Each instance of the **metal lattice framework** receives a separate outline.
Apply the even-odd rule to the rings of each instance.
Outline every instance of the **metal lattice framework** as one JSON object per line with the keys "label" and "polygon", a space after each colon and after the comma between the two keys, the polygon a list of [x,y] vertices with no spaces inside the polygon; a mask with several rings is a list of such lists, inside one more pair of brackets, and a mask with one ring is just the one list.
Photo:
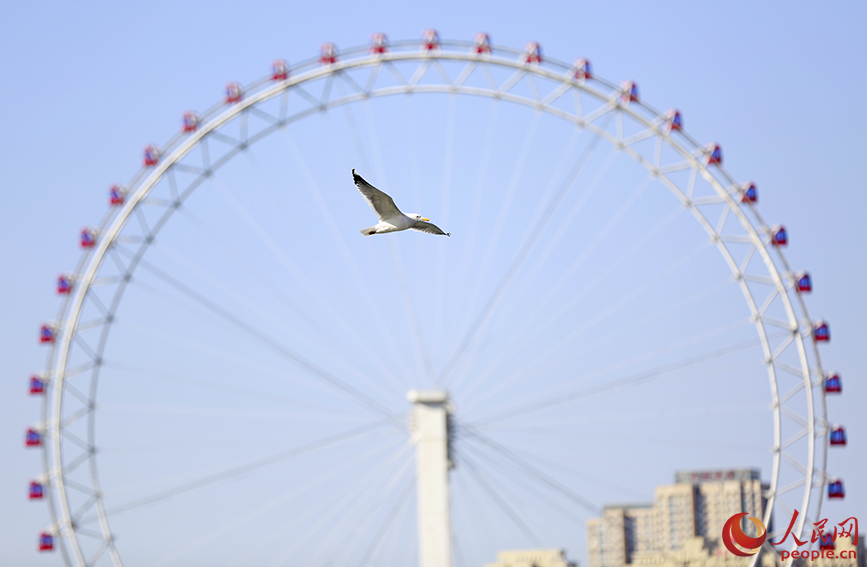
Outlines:
{"label": "metal lattice framework", "polygon": [[[97,385],[107,338],[125,289],[155,236],[199,185],[248,146],[297,121],[339,106],[378,97],[414,93],[437,93],[492,98],[528,107],[582,127],[626,153],[662,182],[703,227],[726,262],[744,295],[762,345],[772,397],[774,439],[766,524],[783,494],[801,490],[800,510],[820,510],[825,476],[828,431],[822,385],[823,373],[813,336],[813,327],[793,273],[773,238],[774,230],[764,222],[753,204],[743,200],[743,186],[711,158],[711,150],[672,124],[673,114],[660,112],[630,93],[631,83],[620,86],[598,77],[583,78],[572,65],[546,58],[539,62],[520,50],[498,47],[480,49],[474,42],[446,41],[420,48],[418,41],[394,42],[380,53],[366,46],[340,51],[333,62],[311,59],[294,66],[286,78],[267,76],[243,88],[239,102],[221,102],[199,116],[195,130],[179,133],[159,148],[159,162],[141,169],[128,185],[125,204],[111,209],[98,226],[96,244],[83,252],[75,271],[73,291],[61,307],[56,342],[48,356],[48,388],[43,405],[44,467],[53,521],[47,532],[57,536],[67,565],[92,566],[108,553],[116,566],[122,565],[101,496],[94,432]],[[780,468],[786,466],[797,472],[797,481],[780,486]],[[98,529],[84,528],[78,521],[87,514],[98,516]],[[89,485],[73,479],[73,472],[89,467]],[[145,218],[144,207],[160,211],[158,221],[149,225]],[[111,301],[103,304],[92,291],[108,288]],[[96,551],[86,556],[82,540],[97,541]],[[84,496],[84,504],[73,508],[70,496],[73,491]],[[154,187],[165,178],[168,194],[157,194]],[[807,514],[802,514],[794,532],[802,535]],[[496,81],[493,70],[507,71],[509,79]],[[688,172],[688,182],[677,181],[676,172]],[[782,339],[769,332],[774,328],[786,331]],[[73,434],[73,426],[82,427],[86,434]],[[447,67],[458,65],[460,73],[449,73]],[[90,320],[83,315],[92,311],[100,314]],[[770,316],[771,311],[784,313],[784,317]],[[519,85],[531,95],[517,93]]]}

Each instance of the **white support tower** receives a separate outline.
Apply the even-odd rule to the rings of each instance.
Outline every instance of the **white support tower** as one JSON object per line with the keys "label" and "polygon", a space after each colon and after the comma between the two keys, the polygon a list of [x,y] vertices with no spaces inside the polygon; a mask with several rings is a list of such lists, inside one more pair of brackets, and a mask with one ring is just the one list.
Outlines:
{"label": "white support tower", "polygon": [[453,466],[450,448],[449,421],[451,412],[448,393],[444,391],[425,391],[411,390],[407,397],[414,406],[412,414],[412,437],[416,447],[419,542],[419,567],[452,567],[449,471]]}

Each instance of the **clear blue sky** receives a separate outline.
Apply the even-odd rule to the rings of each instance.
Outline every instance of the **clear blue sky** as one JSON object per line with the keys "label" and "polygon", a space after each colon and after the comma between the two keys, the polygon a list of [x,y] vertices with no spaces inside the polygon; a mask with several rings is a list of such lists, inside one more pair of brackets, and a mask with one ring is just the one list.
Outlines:
{"label": "clear blue sky", "polygon": [[[828,400],[831,419],[848,427],[849,447],[830,453],[829,472],[847,480],[847,499],[826,509],[835,521],[867,511],[864,486],[867,387],[864,379],[867,306],[864,296],[867,188],[860,165],[867,148],[863,133],[867,118],[861,99],[867,85],[863,70],[867,9],[862,2],[842,2],[820,8],[811,3],[579,2],[445,2],[429,3],[168,3],[89,6],[19,4],[0,8],[0,102],[0,228],[4,245],[0,339],[0,558],[10,565],[58,565],[60,556],[35,554],[35,536],[49,520],[45,506],[25,501],[26,483],[40,471],[39,454],[22,449],[23,430],[38,419],[38,403],[25,395],[26,377],[44,364],[44,352],[35,342],[39,323],[53,318],[59,303],[52,290],[57,274],[75,265],[77,231],[102,217],[109,183],[129,179],[138,167],[142,146],[171,137],[184,110],[205,108],[217,101],[227,80],[251,81],[263,75],[274,57],[294,62],[314,56],[323,40],[349,46],[367,43],[371,31],[385,31],[391,39],[417,38],[424,27],[436,27],[445,38],[468,39],[480,29],[489,32],[496,43],[520,48],[528,39],[541,42],[546,53],[566,61],[585,55],[608,80],[637,80],[643,96],[657,108],[679,107],[694,138],[722,143],[727,167],[737,177],[757,181],[763,218],[785,224],[790,233],[789,263],[812,272],[815,292],[807,299],[811,315],[830,321],[833,340],[822,348],[823,364],[843,375],[844,395]],[[588,464],[592,475],[613,478],[630,495],[602,490],[589,496],[599,505],[613,500],[651,499],[653,485],[670,481],[676,467],[728,464],[725,442],[724,423],[709,416],[714,401],[692,389],[684,395],[679,419],[701,421],[721,453],[688,446],[657,452],[654,460],[630,443],[616,444],[617,456],[600,452],[570,457],[569,465]],[[121,457],[106,456],[106,468],[123,477],[125,462],[150,474],[154,453],[163,476],[187,464],[179,453],[160,452],[157,433],[170,436],[172,426],[198,427],[193,413],[182,414],[178,423],[148,416],[146,406],[164,408],[174,403],[165,391],[112,389],[110,381],[105,391],[106,420],[137,434],[113,446]],[[201,443],[234,443],[233,462],[270,453],[275,447],[243,436],[260,426],[250,420],[201,426],[213,435]],[[222,181],[233,193],[251,186],[259,191],[281,168],[238,159],[243,165],[226,173]],[[231,516],[251,511],[256,491],[240,482],[215,493]],[[412,237],[401,251],[416,255],[409,267],[439,270],[441,248]],[[358,230],[372,219],[351,191],[345,215],[351,222],[343,237],[356,251]],[[158,340],[118,327],[119,355],[143,364],[134,345],[156,346]],[[638,426],[625,417],[613,438],[637,435],[634,429],[667,415],[659,390]],[[566,542],[544,541],[569,548],[571,558],[585,564],[582,525],[564,527]],[[547,425],[567,424],[566,451],[591,451],[575,439],[584,424],[558,416]],[[135,329],[181,329],[184,323],[139,313]],[[765,397],[719,413],[752,423],[749,411],[764,414]],[[195,364],[167,346],[166,357],[185,376],[195,371]],[[336,283],[341,269],[312,258],[302,261]],[[449,327],[432,305],[418,307],[421,315],[430,314],[446,344]],[[641,401],[626,395],[607,416],[628,416]],[[485,501],[471,477],[456,479],[456,491]],[[130,541],[145,539],[135,529],[162,514],[155,510],[129,524]],[[237,412],[273,412],[273,420],[285,419],[284,409],[245,404]],[[419,211],[435,220],[440,198],[421,198]],[[385,240],[380,254],[368,251],[357,262],[392,260]],[[257,487],[277,486],[286,479],[275,473],[253,480]],[[231,214],[223,205],[202,204],[201,214]],[[633,450],[646,469],[622,470]],[[186,254],[197,251],[168,240],[167,267],[173,250]],[[196,260],[219,270],[220,262],[210,251]],[[315,139],[315,122],[292,139]],[[222,407],[214,416],[244,420],[248,414],[229,416],[231,407]],[[553,456],[559,447],[549,440],[537,448]],[[252,150],[256,160],[268,162],[270,149]],[[154,556],[160,559],[184,544],[182,540]],[[201,502],[201,517],[220,512]],[[350,409],[344,417],[351,425],[359,412]],[[227,275],[227,281],[243,290],[243,281]],[[497,542],[497,535],[484,534],[479,542]],[[724,322],[738,318],[710,310]],[[498,513],[490,501],[478,509]],[[185,408],[209,405],[178,401]],[[461,247],[457,233],[447,245]],[[264,368],[276,365],[261,354]],[[327,162],[327,150],[314,163]],[[418,260],[430,251],[431,263]],[[758,451],[759,465],[769,460]],[[229,402],[214,397],[213,406]]]}

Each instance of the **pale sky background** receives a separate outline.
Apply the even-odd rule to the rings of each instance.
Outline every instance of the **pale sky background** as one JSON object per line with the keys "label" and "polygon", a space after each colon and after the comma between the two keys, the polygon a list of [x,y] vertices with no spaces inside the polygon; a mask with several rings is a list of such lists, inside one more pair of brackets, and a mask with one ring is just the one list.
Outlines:
{"label": "pale sky background", "polygon": [[[831,420],[847,427],[850,446],[830,452],[828,472],[846,480],[847,499],[826,506],[824,516],[835,522],[867,511],[864,386],[867,303],[863,298],[866,186],[860,166],[866,151],[864,106],[867,6],[853,1],[820,7],[810,3],[580,2],[431,3],[157,3],[81,7],[25,4],[0,8],[0,101],[0,225],[3,261],[0,360],[0,559],[13,566],[60,565],[60,554],[36,554],[36,536],[50,520],[46,505],[26,500],[27,483],[41,471],[40,454],[23,449],[23,431],[39,419],[38,401],[26,395],[27,376],[43,367],[45,352],[36,342],[38,325],[56,316],[55,278],[75,265],[79,230],[103,216],[109,184],[132,178],[146,143],[159,143],[175,133],[183,110],[209,108],[230,79],[246,83],[263,76],[274,57],[294,62],[313,57],[324,40],[346,47],[366,44],[372,31],[385,31],[392,40],[417,38],[425,27],[437,28],[443,38],[468,39],[485,30],[497,44],[519,48],[528,40],[540,41],[545,53],[565,61],[588,56],[599,74],[610,80],[634,79],[652,106],[679,109],[693,138],[721,143],[729,172],[758,183],[761,215],[770,223],[785,223],[791,242],[785,253],[792,267],[810,270],[815,288],[807,301],[811,316],[829,321],[833,340],[821,348],[824,367],[842,373],[844,394],[827,400]],[[362,239],[356,231],[374,220],[348,181],[348,169],[362,161],[343,134],[344,113],[332,112],[340,143],[335,150],[315,117],[285,137],[279,133],[234,161],[190,210],[270,274],[273,262],[219,192],[234,194],[297,253],[296,260],[315,275],[347,326],[363,325],[370,313],[354,306],[354,280],[331,246],[341,239],[371,286],[388,285],[364,270],[391,270],[399,256],[421,320],[429,323],[433,365],[441,366],[465,321],[452,320],[465,269],[476,257],[461,216],[439,208],[446,106],[416,104],[418,147],[435,146],[418,161],[421,175],[405,172],[399,140],[405,133],[406,101],[356,108],[359,125],[376,116],[388,181],[373,162],[366,177],[390,188],[396,199],[455,233],[446,243],[417,234],[393,235],[401,240]],[[185,343],[160,338],[179,336],[282,372],[279,360],[207,319],[155,303],[154,295],[130,288],[106,357],[128,365],[115,375],[106,370],[98,399],[104,410],[101,470],[105,491],[133,491],[145,480],[219,469],[293,446],[305,435],[315,438],[370,422],[370,415],[328,391],[305,384],[284,393],[304,400],[313,410],[211,394],[166,379],[169,373],[273,392],[283,383],[249,370],[239,375],[216,357],[193,358]],[[543,440],[502,432],[498,438],[599,480],[574,488],[596,504],[651,499],[654,485],[671,482],[675,469],[752,465],[768,471],[767,380],[756,359],[732,357],[712,379],[696,373],[602,400],[607,404],[537,419],[532,426],[556,432]],[[298,486],[318,472],[337,470],[347,463],[330,454],[304,468],[271,470],[221,485],[173,508],[154,507],[116,521],[129,565],[213,565],[245,559],[276,566],[307,517],[296,511],[325,503],[325,513],[310,511],[310,523],[346,503],[328,504],[343,482],[233,533],[248,546],[225,555],[215,542],[176,557],[185,545]],[[467,442],[455,473],[456,525],[468,564],[479,565],[500,548],[535,545],[469,475],[470,461],[489,473],[497,462]],[[175,218],[151,258],[155,264],[200,287],[178,258],[190,259],[268,312],[276,307],[190,223]],[[728,291],[658,328],[655,337],[629,337],[598,352],[599,360],[577,362],[581,370],[643,352],[640,340],[672,342],[746,317],[743,302]],[[336,219],[343,220],[339,236],[320,234],[303,218],[307,199],[288,222],[272,201],[256,198],[298,176],[286,143],[299,145]],[[495,480],[543,544],[568,548],[570,558],[586,565],[582,520],[566,523],[531,492],[510,491],[504,480]],[[476,184],[474,148],[480,148],[490,107],[458,102],[452,206],[462,203],[461,187]],[[612,327],[675,303],[679,295],[726,280],[719,257],[701,258],[665,293],[646,297]],[[652,273],[704,242],[683,217],[630,267],[630,274]],[[489,183],[505,185],[531,119],[502,108]],[[648,196],[609,240],[611,254],[644,233],[676,203]],[[397,466],[383,459],[400,439],[394,435],[372,439],[358,449],[358,470],[390,478]],[[551,169],[569,138],[543,122],[527,176]],[[614,205],[599,201],[599,215],[609,215],[642,179],[620,158],[604,182]],[[295,347],[324,364],[342,362],[278,310],[274,313]],[[399,528],[387,543],[398,563],[412,557],[412,504],[399,509]],[[517,360],[576,325],[577,319],[553,324],[515,349]],[[414,351],[401,300],[384,293],[374,301],[395,301],[401,321],[391,353]],[[455,395],[468,421],[497,411],[468,393]],[[382,387],[382,402],[395,412],[406,411],[401,383]],[[393,356],[396,382],[425,367],[413,356]],[[740,451],[728,434],[732,419],[741,433],[762,427],[750,450]],[[350,542],[314,534],[313,544],[353,549]],[[628,291],[612,284],[595,301],[615,301]],[[750,326],[720,341],[720,347],[756,335]],[[533,394],[533,382],[502,402],[508,407]],[[435,178],[433,193],[413,193],[417,179]],[[162,381],[122,381],[136,373],[162,374]],[[426,276],[445,280],[445,297],[433,293]],[[333,527],[346,534],[359,527],[348,513],[346,524]],[[278,551],[254,557],[259,540]],[[557,276],[556,266],[541,271],[540,282]],[[602,149],[589,167],[600,167],[608,152]],[[490,273],[509,260],[497,252]],[[289,294],[315,304],[290,283]],[[346,346],[346,355],[363,357],[362,348]],[[517,317],[528,302],[510,302]],[[712,340],[691,354],[716,349]],[[480,235],[490,231],[491,218],[481,224]],[[496,339],[479,356],[496,352]],[[592,219],[581,222],[592,238]],[[506,372],[515,361],[499,358]],[[350,552],[356,564],[365,549]],[[356,459],[354,448],[340,458]],[[416,374],[412,385],[428,383]]]}

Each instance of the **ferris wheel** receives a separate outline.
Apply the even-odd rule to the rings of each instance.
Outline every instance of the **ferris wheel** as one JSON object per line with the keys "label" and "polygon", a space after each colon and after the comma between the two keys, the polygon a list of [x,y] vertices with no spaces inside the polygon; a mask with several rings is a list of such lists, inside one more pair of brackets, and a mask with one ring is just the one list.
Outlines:
{"label": "ferris wheel", "polygon": [[[277,60],[268,75],[247,85],[228,83],[222,100],[204,112],[183,114],[181,130],[164,144],[146,146],[142,167],[129,183],[110,187],[110,207],[100,223],[80,231],[81,256],[74,270],[58,278],[57,290],[63,299],[56,321],[43,325],[39,340],[50,347],[45,373],[31,378],[30,393],[42,397],[42,420],[27,431],[26,445],[42,448],[44,473],[30,483],[30,498],[48,500],[52,521],[40,536],[40,550],[58,549],[67,565],[173,565],[200,553],[214,565],[263,558],[262,564],[415,561],[416,548],[408,390],[447,391],[454,502],[450,537],[454,564],[478,564],[510,541],[564,546],[609,499],[648,493],[625,463],[650,457],[643,446],[687,443],[683,435],[708,429],[700,445],[744,463],[748,446],[767,481],[765,525],[802,511],[794,530],[800,536],[821,513],[823,497],[843,497],[843,481],[826,473],[828,445],[845,445],[845,430],[827,421],[825,394],[841,392],[840,377],[823,371],[817,348],[830,338],[827,323],[810,319],[804,298],[813,289],[809,274],[792,270],[781,251],[789,243],[785,227],[767,224],[758,213],[756,184],[735,179],[724,167],[721,147],[692,139],[678,110],[658,111],[644,101],[635,82],[613,83],[598,76],[586,58],[570,64],[548,58],[536,42],[522,50],[495,46],[485,33],[470,41],[445,41],[428,29],[421,40],[393,42],[375,33],[370,45],[344,50],[324,43],[319,56],[293,65]],[[350,167],[453,234],[451,239],[356,237],[368,213],[351,185]],[[549,529],[549,515],[573,515],[572,506],[584,514],[567,530]],[[219,547],[234,536],[255,545],[240,554]]]}

